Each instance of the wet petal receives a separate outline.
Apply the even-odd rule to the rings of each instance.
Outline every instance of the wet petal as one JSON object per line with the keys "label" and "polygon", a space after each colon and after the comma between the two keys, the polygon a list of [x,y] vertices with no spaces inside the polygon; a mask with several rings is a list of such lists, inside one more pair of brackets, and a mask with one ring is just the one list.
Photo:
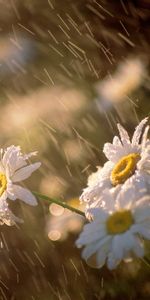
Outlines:
{"label": "wet petal", "polygon": [[101,251],[103,246],[109,241],[111,240],[111,237],[109,236],[107,236],[105,237],[99,241],[98,241],[95,243],[90,244],[85,247],[82,253],[82,257],[86,260],[90,258],[88,257],[90,257],[95,253],[98,251]]}
{"label": "wet petal", "polygon": [[[102,239],[102,238],[106,236],[106,232],[105,227],[104,225],[99,226],[101,227],[97,226],[97,229],[93,230],[88,230],[88,229],[83,231],[79,238],[77,243],[79,244],[77,245],[87,245],[95,242]],[[89,225],[91,225],[90,223]]]}
{"label": "wet petal", "polygon": [[122,147],[121,141],[120,140],[118,136],[115,136],[113,139],[113,145],[117,146]]}
{"label": "wet petal", "polygon": [[126,146],[128,144],[130,144],[130,139],[128,134],[126,130],[119,124],[117,124],[117,125],[119,132],[121,140],[123,145]]}
{"label": "wet petal", "polygon": [[116,259],[116,258],[112,252],[111,251],[108,255],[107,264],[108,269],[112,270],[115,269],[120,262],[120,260]]}
{"label": "wet petal", "polygon": [[28,204],[33,206],[37,205],[37,201],[34,195],[27,189],[17,185],[13,185],[13,188],[14,194],[17,200],[18,199],[19,199]]}
{"label": "wet petal", "polygon": [[146,127],[143,134],[142,139],[141,145],[142,143],[142,148],[143,150],[146,146],[146,144],[148,140],[148,135],[150,126],[146,126]]}
{"label": "wet petal", "polygon": [[113,145],[114,144],[109,143],[105,143],[103,149],[103,151],[105,155],[108,160],[114,163],[118,160],[119,156],[120,150],[122,151],[122,147]]}
{"label": "wet petal", "polygon": [[13,152],[18,151],[20,151],[20,147],[18,145],[17,147],[13,145],[9,147],[4,151],[3,159],[2,157],[2,163],[5,168],[9,162],[10,156],[11,156]]}
{"label": "wet petal", "polygon": [[148,118],[146,118],[142,120],[136,128],[134,133],[133,136],[132,141],[132,145],[140,144],[139,143],[142,132],[144,126],[148,120]]}
{"label": "wet petal", "polygon": [[[147,198],[144,197],[140,200],[136,202],[136,207],[134,209],[134,218],[136,223],[138,224],[145,221],[150,220],[150,196],[145,197]],[[149,201],[149,205],[148,203]]]}
{"label": "wet petal", "polygon": [[16,171],[12,178],[12,181],[15,182],[21,181],[26,179],[27,178],[36,170],[41,166],[41,163],[40,162],[36,162],[38,163],[31,164],[18,170],[19,171]]}
{"label": "wet petal", "polygon": [[146,224],[135,224],[135,226],[134,224],[130,230],[133,234],[140,234],[138,235],[146,239],[150,240],[150,227],[144,226]]}
{"label": "wet petal", "polygon": [[112,240],[112,246],[111,250],[113,253],[113,255],[116,259],[117,260],[119,261],[120,259],[121,261],[124,255],[124,242],[123,235],[119,235],[119,234],[115,236],[114,236]]}

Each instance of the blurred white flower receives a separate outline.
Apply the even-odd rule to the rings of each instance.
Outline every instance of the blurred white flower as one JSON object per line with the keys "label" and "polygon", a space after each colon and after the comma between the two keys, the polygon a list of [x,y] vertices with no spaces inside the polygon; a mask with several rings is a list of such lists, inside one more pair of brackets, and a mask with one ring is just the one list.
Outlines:
{"label": "blurred white flower", "polygon": [[133,256],[140,257],[144,257],[144,247],[143,238],[149,240],[150,240],[150,196],[145,196],[139,199],[135,197],[135,195],[131,186],[125,193],[123,192],[119,193],[117,197],[112,193],[109,190],[105,191],[105,195],[106,203],[105,207],[91,208],[91,213],[93,216],[93,221],[90,223],[85,225],[81,234],[76,242],[77,247],[85,247],[82,253],[82,256],[90,266],[97,268],[101,268],[106,262],[109,269],[114,269],[123,259],[132,258]]}
{"label": "blurred white flower", "polygon": [[113,193],[118,193],[121,189],[125,190],[127,185],[133,185],[137,187],[137,192],[141,197],[150,187],[150,142],[147,137],[149,126],[147,126],[142,135],[143,128],[146,122],[147,122],[147,118],[144,118],[136,128],[131,141],[130,140],[128,134],[122,126],[118,123],[119,134],[120,132],[120,139],[116,135],[113,140],[113,144],[107,142],[104,146],[104,152],[109,161],[105,163],[103,167],[96,172],[94,176],[96,179],[94,183],[90,179],[88,187],[84,189],[80,199],[86,203],[87,213],[89,208],[94,206],[104,205],[105,200],[104,193],[104,189],[111,189]]}
{"label": "blurred white flower", "polygon": [[5,150],[1,149],[0,172],[0,217],[1,223],[5,223],[11,225],[16,221],[20,219],[16,218],[9,209],[6,201],[7,199],[14,200],[19,199],[30,205],[36,205],[37,203],[35,196],[27,189],[20,186],[17,183],[24,180],[30,176],[34,171],[40,167],[41,163],[39,162],[32,164],[27,165],[27,161],[31,156],[36,155],[36,152],[32,152],[28,154],[23,155],[19,146],[12,145]]}
{"label": "blurred white flower", "polygon": [[68,184],[67,181],[62,178],[62,177],[54,175],[54,174],[47,172],[48,173],[43,177],[40,185],[40,189],[41,193],[43,193],[51,197],[60,197],[60,195],[63,195],[66,189]]}
{"label": "blurred white flower", "polygon": [[24,67],[24,66],[35,58],[37,55],[36,45],[35,45],[34,41],[28,38],[18,35],[16,40],[13,35],[9,35],[8,39],[6,36],[0,38],[0,56],[1,76],[4,77],[9,75],[12,73],[14,74],[20,72],[20,71],[24,74],[28,73]]}
{"label": "blurred white flower", "polygon": [[111,78],[110,76],[106,78],[100,83],[96,84],[96,89],[97,93],[101,100],[101,102],[97,99],[97,104],[101,111],[102,108],[106,109],[112,106],[112,104],[116,104],[123,100],[125,100],[128,94],[132,92],[139,87],[143,80],[146,75],[146,65],[141,59],[137,57],[138,58],[132,58],[128,59],[120,64],[119,67],[113,76]]}
{"label": "blurred white flower", "polygon": [[[54,203],[50,205],[50,210],[51,216],[48,221],[46,230],[48,234],[49,239],[53,241],[61,240],[59,241],[65,240],[68,236],[69,233],[75,233],[80,231],[84,221],[84,217],[81,216],[77,214],[73,213],[67,209],[65,209]],[[81,210],[84,210],[84,206],[81,206],[78,198],[75,198],[68,201],[66,203]]]}

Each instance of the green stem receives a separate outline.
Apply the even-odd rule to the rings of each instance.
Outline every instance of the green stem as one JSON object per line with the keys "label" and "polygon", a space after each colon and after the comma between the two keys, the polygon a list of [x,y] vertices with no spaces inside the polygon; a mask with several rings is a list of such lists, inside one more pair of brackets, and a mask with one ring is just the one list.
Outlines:
{"label": "green stem", "polygon": [[57,199],[51,198],[45,195],[41,194],[37,192],[32,192],[36,197],[47,201],[51,203],[54,203],[58,205],[64,207],[62,208],[66,208],[71,211],[85,217],[85,216],[84,212],[81,211],[69,205],[65,202],[61,201]]}

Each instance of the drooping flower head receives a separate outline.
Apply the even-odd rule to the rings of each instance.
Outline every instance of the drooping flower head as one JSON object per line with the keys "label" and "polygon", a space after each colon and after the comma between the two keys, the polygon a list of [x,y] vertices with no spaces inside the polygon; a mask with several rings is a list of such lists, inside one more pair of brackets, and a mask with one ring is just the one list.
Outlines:
{"label": "drooping flower head", "polygon": [[1,149],[0,170],[0,220],[1,224],[5,223],[10,226],[20,219],[15,217],[8,207],[7,199],[14,200],[19,199],[30,205],[36,205],[37,203],[35,196],[27,189],[22,187],[23,186],[18,185],[19,182],[24,180],[28,178],[32,173],[40,167],[41,163],[39,162],[31,164],[28,164],[28,159],[32,156],[36,155],[36,152],[32,152],[28,154],[23,155],[19,146],[12,145],[5,150]]}
{"label": "drooping flower head", "polygon": [[119,132],[121,137],[115,136],[112,143],[105,143],[103,151],[108,160],[101,169],[96,172],[95,177],[95,184],[90,181],[88,187],[84,189],[80,199],[87,203],[87,210],[92,206],[98,206],[105,202],[103,195],[104,189],[112,189],[112,191],[117,192],[123,188],[126,182],[134,184],[140,183],[142,182],[144,189],[150,188],[150,142],[147,137],[149,128],[147,125],[143,133],[143,129],[148,119],[144,118],[139,124],[136,128],[131,141],[126,130],[119,124],[118,125]]}
{"label": "drooping flower head", "polygon": [[109,190],[105,191],[105,207],[90,208],[90,212],[93,216],[93,221],[90,223],[85,225],[81,234],[76,242],[76,246],[80,247],[84,246],[82,256],[86,261],[90,265],[97,268],[101,268],[106,262],[109,269],[113,269],[124,259],[134,257],[132,256],[140,257],[144,257],[144,246],[143,239],[150,240],[150,196],[145,196],[139,199],[136,198],[135,190],[130,185],[125,194],[122,190],[117,197]]}

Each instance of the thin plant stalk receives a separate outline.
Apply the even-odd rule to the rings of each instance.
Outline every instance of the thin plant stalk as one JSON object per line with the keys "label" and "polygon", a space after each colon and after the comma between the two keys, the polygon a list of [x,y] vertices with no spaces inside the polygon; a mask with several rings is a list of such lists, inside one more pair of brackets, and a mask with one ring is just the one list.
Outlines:
{"label": "thin plant stalk", "polygon": [[85,216],[84,212],[69,205],[67,203],[57,199],[53,198],[47,196],[37,192],[33,192],[34,195],[38,198],[45,200],[50,203],[54,203],[73,212],[78,214],[84,217],[85,217]]}

